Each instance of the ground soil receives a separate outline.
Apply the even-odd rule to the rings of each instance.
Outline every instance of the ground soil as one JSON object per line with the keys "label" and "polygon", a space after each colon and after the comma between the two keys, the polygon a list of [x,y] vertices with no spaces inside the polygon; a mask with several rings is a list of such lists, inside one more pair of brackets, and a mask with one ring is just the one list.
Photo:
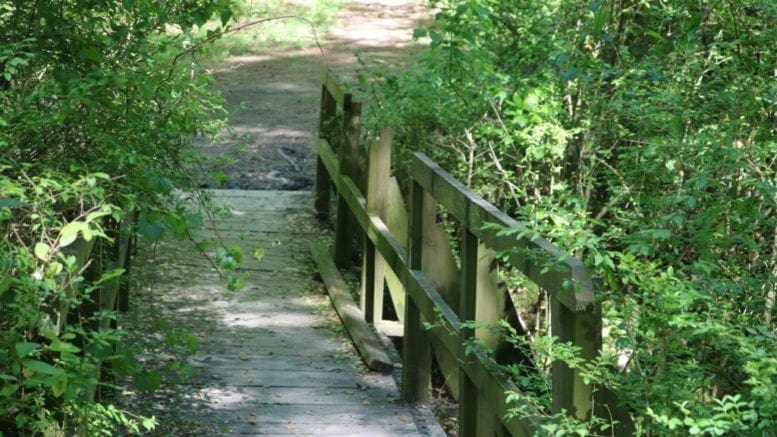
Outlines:
{"label": "ground soil", "polygon": [[197,141],[197,147],[207,155],[215,158],[234,157],[234,164],[218,167],[229,179],[219,188],[302,190],[311,189],[315,176],[315,156],[313,145],[317,127],[322,72],[329,68],[345,80],[352,78],[359,69],[395,69],[407,64],[420,47],[412,38],[413,29],[419,26],[428,14],[422,0],[351,0],[343,3],[335,24],[326,32],[319,34],[319,46],[297,49],[285,47],[260,47],[245,55],[229,57],[214,69],[215,85],[225,98],[227,107],[231,112],[229,123],[231,130],[212,143],[204,140]]}

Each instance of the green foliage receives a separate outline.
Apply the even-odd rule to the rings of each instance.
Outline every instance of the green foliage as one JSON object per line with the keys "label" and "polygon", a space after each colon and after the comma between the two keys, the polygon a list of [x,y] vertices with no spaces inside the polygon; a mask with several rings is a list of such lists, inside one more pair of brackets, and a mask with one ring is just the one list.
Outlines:
{"label": "green foliage", "polygon": [[215,15],[222,17],[222,27],[232,15],[232,0],[195,0],[187,2],[66,0],[53,7],[45,2],[1,2],[0,21],[4,40],[0,50],[0,278],[0,430],[14,434],[112,435],[117,429],[135,433],[153,428],[155,420],[137,417],[97,401],[102,363],[109,362],[118,374],[133,375],[140,388],[152,390],[158,385],[159,375],[141,368],[131,355],[113,353],[122,333],[110,327],[115,316],[100,304],[99,294],[118,283],[123,272],[113,254],[122,236],[120,224],[138,215],[136,232],[154,243],[168,234],[182,238],[202,221],[179,194],[186,191],[199,200],[194,169],[203,162],[189,147],[192,136],[215,134],[223,123],[213,120],[223,113],[217,97],[208,91],[208,77],[193,77],[179,60],[184,56],[183,37]]}
{"label": "green foliage", "polygon": [[[312,2],[300,2],[285,0],[274,0],[258,2],[238,0],[231,28],[240,30],[225,35],[211,45],[205,48],[205,58],[213,62],[231,56],[249,54],[256,50],[271,47],[289,47],[297,49],[316,46],[319,42],[315,38],[325,32],[334,24],[342,2],[338,0],[319,0]],[[221,25],[215,19],[195,32],[195,39],[207,36]]]}
{"label": "green foliage", "polygon": [[431,2],[437,15],[428,28],[415,31],[430,42],[412,69],[376,77],[368,91],[380,106],[365,123],[376,128],[387,124],[394,129],[396,162],[403,166],[411,152],[421,150],[487,198],[587,264],[603,279],[602,301],[608,335],[604,350],[628,358],[623,368],[613,369],[614,389],[630,411],[641,434],[721,434],[774,433],[777,428],[774,399],[777,379],[768,369],[776,351],[774,304],[777,291],[777,131],[777,90],[775,84],[777,9],[774,3],[751,0],[739,2],[551,1],[448,0]]}

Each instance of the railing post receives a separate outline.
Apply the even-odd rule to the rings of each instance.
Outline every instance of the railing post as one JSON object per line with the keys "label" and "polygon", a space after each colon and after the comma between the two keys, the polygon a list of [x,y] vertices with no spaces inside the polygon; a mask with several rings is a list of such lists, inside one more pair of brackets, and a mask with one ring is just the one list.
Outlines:
{"label": "railing post", "polygon": [[[359,168],[358,161],[363,154],[359,150],[359,135],[361,112],[361,103],[355,100],[353,94],[345,94],[343,106],[343,127],[341,139],[338,145],[338,157],[341,164],[341,173],[350,177],[363,194],[364,192],[363,169]],[[338,195],[337,212],[335,230],[335,245],[334,260],[339,267],[345,268],[350,265],[353,252],[354,240],[361,238],[360,228],[343,197]]]}
{"label": "railing post", "polygon": [[[580,311],[573,311],[568,308],[555,297],[551,297],[551,334],[559,339],[560,343],[570,343],[581,348],[581,357],[586,360],[596,359],[601,346],[601,312],[598,304],[593,304]],[[567,414],[578,419],[586,419],[591,417],[593,406],[593,393],[592,386],[584,382],[580,375],[580,369],[571,369],[565,362],[555,361],[552,365],[552,390],[553,394],[552,411],[555,415],[565,409]]]}
{"label": "railing post", "polygon": [[[461,247],[461,275],[459,299],[459,319],[463,322],[475,320],[477,300],[478,252],[478,239],[468,228],[466,223],[463,223]],[[478,394],[476,386],[464,370],[460,366],[459,375],[459,415],[458,419],[460,436],[465,437],[475,436],[477,432],[478,404]],[[474,341],[475,331],[469,327],[461,330],[462,338]],[[473,359],[470,357],[458,357],[462,360]]]}
{"label": "railing post", "polygon": [[120,282],[118,290],[117,305],[118,312],[125,312],[129,310],[129,298],[131,282],[130,276],[131,276],[132,257],[135,250],[137,239],[134,229],[137,222],[138,212],[134,210],[128,213],[128,217],[122,225],[122,241],[125,246],[123,250],[125,254],[123,261],[124,274],[120,278]]}
{"label": "railing post", "polygon": [[[378,141],[371,140],[368,153],[368,165],[366,193],[366,209],[369,214],[375,214],[385,221],[388,194],[387,190],[390,177],[391,157],[391,130],[382,128]],[[373,323],[382,321],[383,317],[384,285],[384,278],[386,270],[385,262],[380,254],[376,253],[375,246],[369,238],[364,238],[364,251],[363,272],[361,292],[361,309],[367,321]]]}
{"label": "railing post", "polygon": [[[431,386],[431,345],[428,334],[423,327],[420,311],[415,302],[408,295],[405,304],[403,355],[402,399],[408,402],[423,401],[429,399],[429,390]],[[424,234],[423,229],[425,204],[434,202],[417,181],[413,181],[411,197],[411,215],[409,235],[410,257],[409,262],[411,270],[417,271],[421,270]]]}
{"label": "railing post", "polygon": [[[329,219],[330,207],[330,194],[332,182],[324,165],[321,159],[317,158],[317,167],[315,193],[315,203],[314,205],[316,218],[321,221],[325,221]],[[337,102],[327,87],[327,81],[323,80],[322,91],[319,127],[319,136],[326,139],[331,144],[333,144],[331,132],[333,123],[336,116]]]}

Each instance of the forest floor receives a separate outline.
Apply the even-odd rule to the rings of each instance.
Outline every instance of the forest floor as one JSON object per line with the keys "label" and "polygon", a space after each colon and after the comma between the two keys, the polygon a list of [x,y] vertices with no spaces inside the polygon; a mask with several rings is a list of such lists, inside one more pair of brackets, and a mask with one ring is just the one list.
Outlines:
{"label": "forest floor", "polygon": [[[213,142],[202,140],[196,145],[207,156],[233,162],[217,167],[227,176],[222,184],[208,184],[212,188],[299,190],[312,188],[315,177],[314,137],[318,122],[322,72],[328,68],[345,80],[353,79],[359,70],[393,70],[405,65],[421,46],[412,39],[413,29],[419,26],[428,14],[422,0],[351,0],[344,1],[332,25],[324,32],[318,34],[318,46],[311,32],[307,47],[297,48],[281,45],[270,47],[262,44],[241,55],[228,57],[212,67],[216,89],[224,96],[229,112],[229,129]],[[313,0],[295,0],[303,3]]]}

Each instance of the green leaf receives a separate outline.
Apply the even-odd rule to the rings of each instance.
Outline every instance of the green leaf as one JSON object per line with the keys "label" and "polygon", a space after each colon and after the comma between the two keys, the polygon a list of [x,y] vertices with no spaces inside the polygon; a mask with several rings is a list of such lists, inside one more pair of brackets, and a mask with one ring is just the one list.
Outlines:
{"label": "green leaf", "polygon": [[265,255],[265,251],[263,247],[256,246],[253,250],[253,256],[260,262],[262,261]]}
{"label": "green leaf", "polygon": [[66,353],[77,353],[81,351],[81,349],[72,344],[67,342],[63,342],[56,338],[48,348],[49,350],[57,352]]}
{"label": "green leaf", "polygon": [[0,296],[2,296],[10,287],[11,280],[11,276],[9,275],[4,275],[2,279],[0,279]]}
{"label": "green leaf", "polygon": [[143,417],[141,423],[141,425],[145,430],[150,431],[154,429],[156,427],[157,423],[156,418],[152,416],[153,417]]}
{"label": "green leaf", "polygon": [[412,38],[416,39],[421,38],[426,36],[429,32],[425,29],[417,28],[413,30]]}
{"label": "green leaf", "polygon": [[37,373],[51,375],[56,375],[62,373],[64,370],[56,368],[55,367],[45,362],[37,360],[30,359],[26,359],[21,362],[26,368]]}
{"label": "green leaf", "polygon": [[59,262],[53,262],[48,265],[48,266],[46,270],[46,275],[49,277],[53,277],[57,275],[62,272],[63,269],[63,265]]}
{"label": "green leaf", "polygon": [[227,270],[233,270],[237,268],[238,263],[236,259],[229,253],[229,251],[222,247],[216,248],[215,257],[215,261],[218,266]]}
{"label": "green leaf", "polygon": [[68,385],[68,379],[63,377],[56,383],[52,386],[52,392],[55,397],[60,397],[66,392]]}
{"label": "green leaf", "polygon": [[47,261],[49,257],[51,249],[49,245],[42,242],[37,242],[34,247],[34,253],[37,258],[43,261]]}
{"label": "green leaf", "polygon": [[15,349],[17,354],[19,358],[23,358],[29,355],[41,346],[39,343],[25,342],[15,343]]}
{"label": "green leaf", "polygon": [[133,376],[133,380],[136,388],[142,392],[151,392],[155,391],[160,387],[161,381],[161,376],[159,372],[155,370],[151,371],[143,370],[137,374]]}
{"label": "green leaf", "polygon": [[228,279],[228,284],[227,286],[229,291],[238,291],[245,287],[245,278],[242,276],[229,276]]}
{"label": "green leaf", "polygon": [[243,255],[242,248],[238,245],[232,245],[228,250],[229,255],[236,260],[237,263],[241,263],[243,260]]}
{"label": "green leaf", "polygon": [[440,45],[442,41],[442,37],[439,33],[435,32],[430,32],[429,36],[430,36],[432,44],[432,46],[436,46]]}
{"label": "green leaf", "polygon": [[98,285],[104,283],[120,276],[126,271],[122,268],[115,268],[117,269],[112,269],[104,272],[96,283],[95,285]]}
{"label": "green leaf", "polygon": [[78,52],[80,57],[85,60],[90,61],[97,63],[102,62],[103,56],[97,48],[92,46],[84,47]]}
{"label": "green leaf", "polygon": [[87,226],[82,229],[82,233],[85,241],[89,242],[94,237],[94,233],[92,229],[91,228]]}
{"label": "green leaf", "polygon": [[19,387],[18,384],[11,384],[6,386],[1,390],[0,391],[0,398],[5,398],[9,397],[17,392]]}
{"label": "green leaf", "polygon": [[222,9],[220,12],[220,17],[222,25],[222,26],[226,26],[229,22],[233,15],[232,9],[227,7],[227,8]]}
{"label": "green leaf", "polygon": [[86,218],[86,222],[89,223],[105,216],[107,216],[111,214],[112,213],[110,209],[111,208],[104,207],[100,209],[100,210],[89,213]]}
{"label": "green leaf", "polygon": [[221,171],[217,171],[212,174],[212,177],[215,183],[219,186],[221,186],[225,184],[229,181],[229,176],[225,173]]}
{"label": "green leaf", "polygon": [[0,208],[7,207],[11,208],[16,207],[21,207],[26,206],[26,203],[19,201],[15,199],[5,198],[1,199],[0,200]]}
{"label": "green leaf", "polygon": [[160,220],[150,220],[146,215],[141,215],[138,223],[139,233],[151,243],[157,242],[164,238],[165,232],[165,226]]}
{"label": "green leaf", "polygon": [[79,231],[82,231],[86,226],[85,222],[78,221],[74,221],[69,223],[63,227],[60,231],[60,247],[64,247],[68,246],[74,242],[77,237]]}

